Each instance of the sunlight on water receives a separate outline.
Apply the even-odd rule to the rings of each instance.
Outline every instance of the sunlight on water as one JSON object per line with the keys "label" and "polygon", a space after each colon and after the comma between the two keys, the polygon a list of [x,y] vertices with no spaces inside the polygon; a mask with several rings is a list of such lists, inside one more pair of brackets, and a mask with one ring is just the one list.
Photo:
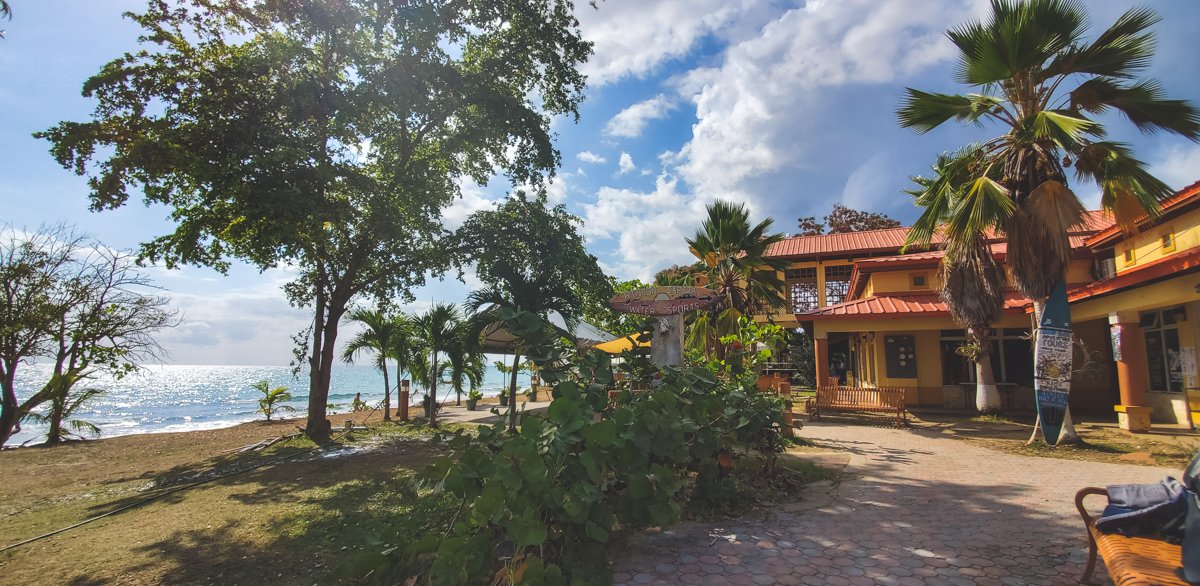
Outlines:
{"label": "sunlight on water", "polygon": [[[183,431],[220,428],[263,417],[257,411],[257,400],[261,395],[251,385],[261,380],[268,380],[271,386],[289,387],[294,399],[290,404],[297,412],[283,416],[302,416],[306,408],[308,384],[306,372],[302,372],[299,380],[293,377],[289,366],[219,366],[153,365],[120,380],[102,376],[79,385],[105,389],[106,393],[94,398],[75,414],[74,418],[94,423],[101,428],[103,437],[141,433]],[[356,393],[361,392],[363,400],[373,407],[383,399],[383,377],[379,371],[368,365],[338,365],[333,370],[329,400],[340,411],[348,410]],[[28,398],[47,380],[51,368],[49,364],[22,365],[17,371],[17,392],[20,399]],[[486,395],[495,395],[507,383],[507,377],[489,365],[481,391]],[[9,445],[41,441],[46,427],[24,422],[23,430],[11,439]],[[439,398],[452,396],[447,387],[439,385]],[[518,382],[525,387],[529,384],[528,375],[522,375]],[[394,369],[388,375],[394,379]]]}

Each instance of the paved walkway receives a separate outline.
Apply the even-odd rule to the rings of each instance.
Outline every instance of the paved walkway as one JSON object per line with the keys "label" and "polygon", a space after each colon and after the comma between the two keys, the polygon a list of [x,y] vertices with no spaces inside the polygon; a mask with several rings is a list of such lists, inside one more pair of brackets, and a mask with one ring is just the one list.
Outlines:
{"label": "paved walkway", "polygon": [[[1076,584],[1086,560],[1086,537],[1073,504],[1073,494],[1083,486],[1155,481],[1179,471],[1150,467],[1028,457],[1005,454],[927,432],[824,422],[806,425],[801,433],[821,446],[850,453],[849,478],[832,491],[832,498],[812,498],[818,508],[797,512],[773,512],[765,518],[739,520],[725,524],[683,523],[659,534],[639,537],[615,562],[616,584],[757,584],[868,585]],[[1101,566],[1096,573],[1107,582]]]}

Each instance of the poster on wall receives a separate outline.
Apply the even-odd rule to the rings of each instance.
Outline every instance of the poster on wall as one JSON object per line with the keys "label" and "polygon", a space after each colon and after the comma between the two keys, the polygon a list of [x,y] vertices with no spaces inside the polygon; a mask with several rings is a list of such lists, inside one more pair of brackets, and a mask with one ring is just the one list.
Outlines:
{"label": "poster on wall", "polygon": [[1110,329],[1113,360],[1118,362],[1122,360],[1122,350],[1121,346],[1122,326],[1119,324],[1113,324]]}
{"label": "poster on wall", "polygon": [[917,378],[915,350],[915,338],[911,335],[888,335],[885,339],[885,349],[887,376],[891,378]]}
{"label": "poster on wall", "polygon": [[1037,408],[1044,440],[1051,445],[1056,444],[1060,436],[1067,408],[1072,370],[1072,335],[1069,310],[1064,282],[1060,282],[1053,290],[1044,307],[1035,339],[1035,351],[1034,384]]}

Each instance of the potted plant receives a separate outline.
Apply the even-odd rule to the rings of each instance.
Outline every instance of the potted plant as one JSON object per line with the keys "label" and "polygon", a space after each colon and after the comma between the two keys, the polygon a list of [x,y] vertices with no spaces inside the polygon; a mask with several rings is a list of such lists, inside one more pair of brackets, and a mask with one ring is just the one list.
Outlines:
{"label": "potted plant", "polygon": [[526,390],[524,394],[525,394],[529,402],[534,402],[538,401],[538,392],[536,387],[531,387],[530,389]]}
{"label": "potted plant", "polygon": [[468,411],[476,411],[478,401],[483,397],[482,393],[477,389],[472,389],[469,393],[466,402],[466,407]]}
{"label": "potted plant", "polygon": [[508,389],[501,389],[500,393],[498,397],[499,399],[499,403],[500,407],[507,407],[509,402]]}

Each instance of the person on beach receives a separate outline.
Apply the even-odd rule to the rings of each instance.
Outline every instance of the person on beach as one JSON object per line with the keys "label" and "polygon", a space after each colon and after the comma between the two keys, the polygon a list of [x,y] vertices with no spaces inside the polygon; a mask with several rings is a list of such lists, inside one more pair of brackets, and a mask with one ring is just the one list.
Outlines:
{"label": "person on beach", "polygon": [[355,412],[365,411],[368,407],[366,403],[361,399],[361,392],[357,392],[355,396],[352,403],[352,411]]}

